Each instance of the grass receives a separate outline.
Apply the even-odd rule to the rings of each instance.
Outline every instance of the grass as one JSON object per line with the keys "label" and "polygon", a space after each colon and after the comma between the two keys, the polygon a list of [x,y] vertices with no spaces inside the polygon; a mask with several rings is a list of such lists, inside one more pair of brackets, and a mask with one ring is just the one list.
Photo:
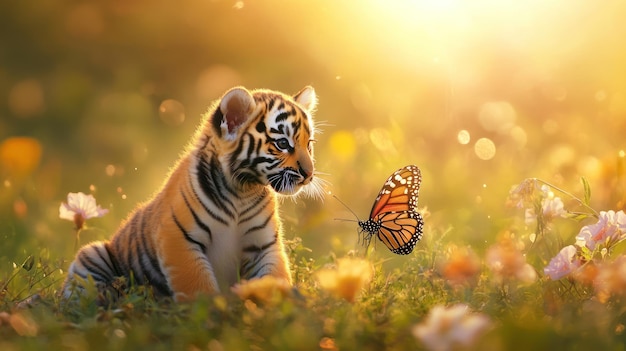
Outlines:
{"label": "grass", "polygon": [[[402,258],[401,265],[389,269],[383,245],[375,243],[365,254],[351,251],[349,265],[333,255],[313,258],[298,238],[290,241],[288,247],[297,284],[293,289],[270,284],[252,287],[253,294],[227,292],[214,296],[205,296],[192,303],[177,304],[153,299],[148,288],[134,287],[108,307],[97,307],[88,295],[74,305],[63,304],[58,297],[66,263],[53,260],[46,250],[31,254],[21,263],[4,263],[1,285],[0,350],[67,350],[169,350],[173,349],[194,350],[400,350],[430,347],[415,336],[416,325],[428,325],[429,313],[436,306],[468,305],[470,314],[488,318],[488,327],[470,338],[469,349],[518,350],[591,349],[622,350],[625,342],[626,306],[623,302],[623,289],[614,288],[603,295],[599,286],[601,271],[619,260],[623,245],[617,242],[604,252],[599,246],[593,251],[587,250],[583,265],[562,279],[551,280],[541,272],[552,255],[567,243],[555,238],[559,223],[568,219],[550,219],[547,212],[538,218],[537,228],[542,228],[534,242],[527,238],[517,238],[512,230],[501,234],[484,254],[475,253],[471,248],[456,245],[446,234],[447,229],[427,227],[427,234],[411,255]],[[531,188],[531,194],[526,194],[527,204],[541,210],[547,198],[554,200],[555,196]],[[436,327],[438,340],[443,340],[459,321],[451,319]],[[334,277],[335,290],[322,283],[320,271],[344,270]],[[596,267],[594,275],[574,274],[586,271],[585,267]],[[523,266],[532,263],[530,272],[522,273],[517,266]],[[373,268],[371,279],[358,265]],[[584,200],[573,200],[589,207],[586,188]],[[513,263],[515,257],[525,257],[521,262]],[[496,255],[501,266],[492,264]],[[454,349],[459,344],[446,344]]]}
{"label": "grass", "polygon": [[[470,350],[625,349],[625,242],[604,242],[596,248],[572,247],[583,226],[594,226],[605,210],[626,208],[626,106],[624,1],[560,1],[526,3],[489,1],[399,1],[395,6],[381,1],[218,1],[150,2],[4,1],[1,6],[0,102],[0,350],[182,349],[186,350],[289,349],[397,350],[434,348],[415,335],[416,327],[440,322],[439,341],[454,331],[466,336],[473,317],[488,318],[489,327],[471,337]],[[145,289],[137,287],[112,305],[102,309],[86,299],[74,307],[61,305],[57,295],[75,250],[70,223],[59,219],[59,205],[69,191],[91,193],[111,213],[92,222],[80,234],[81,243],[108,238],[128,213],[158,188],[210,104],[234,85],[294,92],[310,83],[321,97],[316,119],[323,132],[316,136],[316,165],[338,197],[364,219],[382,182],[392,170],[409,163],[420,165],[424,179],[419,206],[428,206],[424,236],[410,256],[395,256],[375,239],[369,252],[356,245],[356,224],[337,222],[332,218],[355,218],[335,200],[284,202],[282,211],[297,292],[268,284],[270,301],[241,298],[231,291],[187,304],[156,303]],[[549,180],[553,197],[536,190],[520,207],[504,206],[510,186],[529,176]],[[375,268],[367,283],[363,269],[328,275],[324,285],[319,273],[339,269],[345,257],[355,257]],[[561,269],[580,264],[577,271],[552,280],[543,271],[555,257],[563,257]],[[184,106],[185,121],[174,127],[179,110],[162,112],[163,102],[174,99]],[[450,312],[461,303],[472,313],[454,319]],[[553,216],[562,199],[568,217]],[[538,216],[533,223],[525,223],[526,209]]]}

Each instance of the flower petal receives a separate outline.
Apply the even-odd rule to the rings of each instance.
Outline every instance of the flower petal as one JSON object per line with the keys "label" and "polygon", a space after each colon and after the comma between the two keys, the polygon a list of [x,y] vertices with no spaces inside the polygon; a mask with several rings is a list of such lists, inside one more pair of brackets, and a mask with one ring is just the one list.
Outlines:
{"label": "flower petal", "polygon": [[98,205],[96,204],[96,200],[91,194],[87,195],[81,192],[76,193],[69,193],[67,199],[67,203],[63,203],[60,208],[60,218],[70,220],[74,220],[76,214],[79,214],[82,218],[84,220],[97,217],[101,217],[110,211],[107,209],[103,209]]}
{"label": "flower petal", "polygon": [[59,208],[59,217],[62,219],[71,220],[69,221],[74,221],[75,212],[65,203],[62,203]]}
{"label": "flower petal", "polygon": [[568,275],[580,267],[581,263],[575,256],[577,252],[575,245],[570,245],[563,248],[555,257],[551,259],[550,263],[544,269],[544,274],[548,275],[552,280],[557,280]]}
{"label": "flower petal", "polygon": [[98,205],[96,210],[97,214],[93,217],[101,217],[108,213],[110,211],[107,209],[102,209],[101,206]]}

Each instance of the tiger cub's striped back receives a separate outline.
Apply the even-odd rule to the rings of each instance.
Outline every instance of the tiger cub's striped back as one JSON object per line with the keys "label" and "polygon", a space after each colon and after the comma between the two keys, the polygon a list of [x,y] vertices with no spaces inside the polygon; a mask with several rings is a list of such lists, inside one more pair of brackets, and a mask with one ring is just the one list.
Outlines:
{"label": "tiger cub's striped back", "polygon": [[276,194],[295,195],[303,189],[317,189],[314,176],[313,147],[314,128],[312,114],[317,101],[314,89],[308,86],[292,97],[269,89],[252,91],[240,87],[229,90],[207,113],[188,150],[179,160],[159,192],[150,200],[136,209],[108,242],[93,243],[82,248],[71,265],[63,290],[66,298],[83,291],[82,283],[91,275],[101,292],[111,289],[119,276],[138,283],[151,285],[156,296],[167,296],[179,301],[191,299],[200,294],[210,294],[224,290],[239,280],[272,275],[291,282],[291,275],[282,240],[281,224],[277,211]]}

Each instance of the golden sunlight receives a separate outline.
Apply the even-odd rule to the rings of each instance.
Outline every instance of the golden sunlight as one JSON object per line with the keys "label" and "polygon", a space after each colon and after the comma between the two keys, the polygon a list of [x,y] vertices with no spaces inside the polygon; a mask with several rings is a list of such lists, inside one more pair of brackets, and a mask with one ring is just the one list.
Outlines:
{"label": "golden sunlight", "polygon": [[[555,64],[554,60],[559,58],[551,51],[562,43],[560,38],[567,36],[572,27],[579,25],[580,17],[585,15],[589,9],[581,3],[562,0],[556,0],[547,2],[538,0],[520,1],[479,0],[473,1],[449,0],[401,0],[392,2],[377,0],[371,0],[359,3],[365,7],[366,16],[357,17],[369,21],[376,17],[380,23],[371,35],[375,39],[382,39],[385,43],[383,49],[393,48],[393,55],[386,58],[403,64],[408,68],[415,67],[416,62],[440,64],[458,79],[467,67],[467,62],[499,47],[531,55],[536,65]],[[554,85],[550,91],[558,90],[561,97],[566,93],[561,87]],[[363,23],[362,28],[373,28]]]}

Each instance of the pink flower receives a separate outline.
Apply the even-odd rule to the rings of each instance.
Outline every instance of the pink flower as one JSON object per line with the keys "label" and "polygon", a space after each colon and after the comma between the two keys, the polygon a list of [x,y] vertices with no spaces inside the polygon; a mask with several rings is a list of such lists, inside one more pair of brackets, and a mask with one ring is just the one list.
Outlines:
{"label": "pink flower", "polygon": [[[557,217],[566,217],[567,212],[564,208],[564,204],[560,197],[555,196],[554,194],[546,184],[541,187],[542,198],[541,202],[542,212],[542,217],[545,222],[549,221]],[[526,209],[525,214],[525,224],[530,225],[537,221],[537,216],[534,209]]]}
{"label": "pink flower", "polygon": [[97,204],[93,195],[86,195],[81,192],[77,193],[68,193],[67,203],[61,203],[59,210],[59,218],[69,220],[74,222],[77,230],[83,228],[84,222],[88,219],[101,217],[108,213],[109,209],[103,209]]}
{"label": "pink flower", "polygon": [[626,293],[626,256],[621,255],[612,262],[602,262],[598,267],[598,273],[595,278],[593,283],[597,297],[600,302],[605,303],[612,297],[616,297],[623,298]]}
{"label": "pink flower", "polygon": [[533,267],[527,263],[526,258],[520,250],[519,243],[515,242],[514,239],[508,236],[504,236],[498,243],[489,247],[486,253],[486,262],[487,266],[494,274],[494,282],[500,282],[504,280],[516,279],[521,283],[533,283],[536,279],[536,273]]}
{"label": "pink flower", "polygon": [[536,179],[532,178],[527,178],[518,185],[511,188],[509,192],[509,196],[507,202],[510,206],[520,208],[524,208],[525,203],[531,202],[534,191],[538,185]]}
{"label": "pink flower", "polygon": [[616,243],[626,238],[626,214],[621,210],[617,212],[611,210],[609,211],[601,211],[598,222],[592,225],[583,226],[580,231],[577,240],[584,241],[587,248],[594,250],[597,245],[603,245],[608,248],[609,248]]}
{"label": "pink flower", "polygon": [[544,274],[548,275],[552,280],[557,280],[561,278],[570,274],[576,270],[581,266],[581,260],[576,256],[577,252],[577,248],[573,245],[570,245],[563,248],[555,257],[551,259],[550,263],[544,269]]}
{"label": "pink flower", "polygon": [[463,304],[458,304],[447,308],[440,306],[436,306],[432,308],[427,317],[422,323],[415,326],[412,331],[414,336],[424,344],[428,350],[438,351],[451,350],[459,344],[463,346],[471,346],[477,339],[480,335],[490,327],[491,323],[488,317],[482,314],[471,313],[468,306]]}

